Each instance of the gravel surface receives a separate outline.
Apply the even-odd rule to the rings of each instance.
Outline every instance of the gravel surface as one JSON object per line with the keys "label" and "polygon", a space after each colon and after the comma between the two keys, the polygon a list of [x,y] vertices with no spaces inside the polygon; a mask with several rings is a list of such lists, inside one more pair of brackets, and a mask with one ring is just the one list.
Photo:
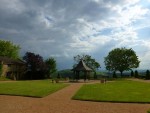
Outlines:
{"label": "gravel surface", "polygon": [[71,85],[50,95],[46,97],[42,98],[21,97],[19,96],[10,96],[0,95],[0,113],[147,113],[147,111],[150,107],[150,104],[145,104],[125,103],[117,103],[99,102],[81,101],[75,100],[71,100],[71,98],[76,92],[84,83],[71,83]]}

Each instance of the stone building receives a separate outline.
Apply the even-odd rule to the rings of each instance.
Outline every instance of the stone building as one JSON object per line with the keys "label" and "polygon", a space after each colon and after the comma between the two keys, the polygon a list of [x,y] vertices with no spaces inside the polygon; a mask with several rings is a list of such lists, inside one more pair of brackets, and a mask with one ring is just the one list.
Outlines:
{"label": "stone building", "polygon": [[6,57],[0,56],[0,64],[2,65],[2,69],[0,77],[1,76],[3,76],[11,79],[16,80],[22,79],[24,74],[25,74],[26,70],[26,66],[25,62],[19,59],[14,59]]}

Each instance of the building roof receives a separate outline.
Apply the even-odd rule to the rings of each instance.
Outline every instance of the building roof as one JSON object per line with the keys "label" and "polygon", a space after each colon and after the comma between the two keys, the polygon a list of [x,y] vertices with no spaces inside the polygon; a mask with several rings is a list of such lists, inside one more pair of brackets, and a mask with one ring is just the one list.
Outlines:
{"label": "building roof", "polygon": [[24,65],[25,63],[25,62],[19,59],[14,59],[4,56],[0,56],[0,62],[2,62],[4,64],[13,64]]}
{"label": "building roof", "polygon": [[92,71],[92,69],[87,66],[82,59],[78,64],[73,70],[76,71]]}

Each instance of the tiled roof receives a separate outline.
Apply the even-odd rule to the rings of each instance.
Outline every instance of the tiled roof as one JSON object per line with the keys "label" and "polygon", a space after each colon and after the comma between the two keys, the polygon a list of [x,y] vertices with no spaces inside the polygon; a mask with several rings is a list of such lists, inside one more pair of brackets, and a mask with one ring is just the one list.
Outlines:
{"label": "tiled roof", "polygon": [[0,56],[0,62],[3,62],[5,64],[16,64],[20,65],[25,64],[25,62],[19,59],[13,59],[8,57],[2,56]]}

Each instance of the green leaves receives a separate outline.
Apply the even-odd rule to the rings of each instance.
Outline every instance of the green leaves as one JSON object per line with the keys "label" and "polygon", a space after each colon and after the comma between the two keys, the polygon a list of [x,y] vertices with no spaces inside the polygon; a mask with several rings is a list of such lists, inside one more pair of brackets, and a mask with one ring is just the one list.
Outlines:
{"label": "green leaves", "polygon": [[132,68],[137,68],[139,65],[140,61],[138,60],[138,56],[136,56],[136,53],[130,48],[131,49],[121,48],[117,48],[109,52],[108,56],[106,57],[105,58],[104,62],[107,70],[112,71],[120,71],[121,73],[126,70],[130,70]]}
{"label": "green leaves", "polygon": [[20,47],[18,45],[14,45],[12,42],[8,41],[0,40],[0,56],[5,56],[15,59],[19,58],[19,53]]}
{"label": "green leaves", "polygon": [[100,66],[100,64],[93,58],[89,55],[78,55],[74,57],[74,61],[77,63],[79,63],[79,62],[81,59],[84,60],[85,64],[93,70],[96,71],[96,68],[97,70]]}
{"label": "green leaves", "polygon": [[56,60],[53,58],[51,57],[45,61],[48,71],[48,74],[49,76],[53,73],[57,71],[56,66]]}

